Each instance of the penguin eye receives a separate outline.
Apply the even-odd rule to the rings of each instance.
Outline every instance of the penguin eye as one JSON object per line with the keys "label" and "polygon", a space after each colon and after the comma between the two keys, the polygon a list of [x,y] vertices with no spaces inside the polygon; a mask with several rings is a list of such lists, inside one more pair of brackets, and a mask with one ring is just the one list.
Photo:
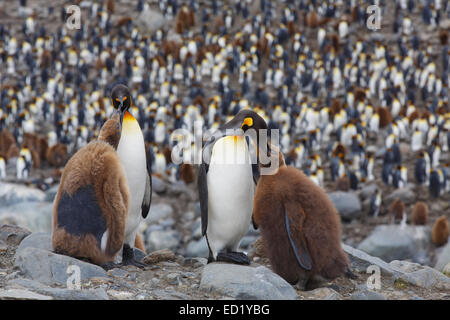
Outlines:
{"label": "penguin eye", "polygon": [[125,101],[127,98],[127,96],[124,96],[122,100],[123,101]]}

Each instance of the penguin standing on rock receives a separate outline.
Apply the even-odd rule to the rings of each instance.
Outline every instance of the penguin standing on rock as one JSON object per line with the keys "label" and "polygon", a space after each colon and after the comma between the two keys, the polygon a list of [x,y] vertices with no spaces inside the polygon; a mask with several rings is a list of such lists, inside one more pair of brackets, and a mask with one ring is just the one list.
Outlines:
{"label": "penguin standing on rock", "polygon": [[130,90],[122,84],[118,84],[112,90],[111,97],[114,108],[123,114],[123,119],[121,135],[117,148],[117,153],[124,168],[130,192],[129,208],[125,230],[125,235],[122,258],[124,264],[131,264],[140,267],[145,267],[146,265],[134,259],[134,246],[139,225],[143,218],[147,217],[150,208],[152,191],[151,170],[151,163],[147,161],[144,138],[138,122],[128,110],[132,106]]}
{"label": "penguin standing on rock", "polygon": [[201,211],[202,235],[205,235],[209,249],[209,255],[208,262],[219,261],[241,264],[250,264],[250,260],[245,253],[237,252],[241,240],[247,232],[250,225],[253,208],[254,186],[257,175],[255,169],[256,165],[250,162],[248,143],[243,135],[226,136],[227,130],[238,129],[246,130],[250,128],[259,129],[268,129],[263,119],[250,110],[241,110],[233,119],[221,127],[218,132],[204,145],[202,163],[199,170],[198,181],[198,187]]}
{"label": "penguin standing on rock", "polygon": [[90,143],[85,147],[79,150],[68,162],[64,169],[59,188],[53,205],[52,228],[52,244],[55,252],[79,258],[100,265],[106,269],[112,268],[114,258],[123,246],[124,236],[130,196],[124,169],[115,151],[119,142],[121,131],[121,123],[123,114],[116,112],[114,116],[104,124],[100,132],[99,139]]}
{"label": "penguin standing on rock", "polygon": [[[274,166],[271,161],[265,166],[261,160],[261,154],[266,153],[271,160],[272,147],[268,141],[262,141],[263,137],[258,134],[257,145],[263,147],[267,146],[266,150],[258,149],[259,168],[267,170],[266,175],[259,175],[253,203],[253,224],[255,228],[261,227],[264,244],[275,272],[291,283],[303,287],[317,276],[322,276],[331,279],[345,273],[350,276],[349,261],[340,244],[340,235],[341,229],[339,216],[331,201],[320,187],[298,170],[292,167],[286,167],[283,156],[278,150],[278,166]],[[263,119],[253,111],[246,110],[241,112],[225,126],[233,128],[242,128],[244,132],[252,128],[256,130],[266,129],[267,125]]]}

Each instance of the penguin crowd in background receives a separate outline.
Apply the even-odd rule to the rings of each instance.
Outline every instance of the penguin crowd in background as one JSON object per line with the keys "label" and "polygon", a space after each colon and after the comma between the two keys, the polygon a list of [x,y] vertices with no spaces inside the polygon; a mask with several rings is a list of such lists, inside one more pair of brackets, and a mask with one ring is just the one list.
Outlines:
{"label": "penguin crowd in background", "polygon": [[[286,165],[300,170],[319,188],[326,190],[360,190],[369,183],[378,185],[370,200],[370,214],[375,217],[383,214],[383,197],[395,190],[411,186],[435,199],[450,199],[450,161],[449,54],[448,31],[440,25],[444,17],[450,18],[450,3],[446,1],[379,1],[386,15],[392,15],[393,20],[383,19],[382,29],[374,33],[366,28],[368,1],[312,0],[277,1],[213,1],[200,5],[198,0],[137,1],[133,7],[121,5],[121,0],[86,2],[82,9],[83,20],[80,29],[70,30],[65,27],[67,0],[57,10],[46,8],[31,13],[20,5],[23,24],[19,26],[0,21],[0,85],[0,180],[27,183],[33,181],[44,188],[63,179],[62,170],[77,153],[101,136],[101,129],[114,112],[123,112],[122,135],[116,150],[129,185],[129,208],[124,230],[123,258],[132,264],[139,265],[132,254],[140,221],[146,217],[151,201],[151,177],[155,176],[168,182],[198,186],[202,213],[202,233],[207,237],[211,261],[221,260],[249,264],[246,254],[238,251],[239,241],[252,222],[251,216],[256,178],[254,166],[228,172],[211,162],[207,167],[193,161],[200,156],[192,150],[185,150],[182,155],[183,163],[172,163],[171,154],[178,144],[175,129],[184,129],[191,146],[198,138],[199,129],[222,131],[239,119],[247,127],[241,112],[252,110],[266,123],[270,135],[278,129],[280,150]],[[214,157],[221,149],[236,145],[240,151],[245,151],[249,143],[243,139],[223,136],[213,143],[203,142],[203,147]],[[162,15],[165,23],[150,31],[140,21],[155,11]],[[408,212],[399,205],[392,208],[393,221],[408,223]],[[427,210],[418,205],[413,220],[420,224]],[[234,225],[224,227],[217,219],[235,219],[231,211],[239,216]],[[93,235],[102,250],[103,228],[98,228]],[[232,191],[225,198],[222,179]],[[119,253],[115,249],[108,256],[108,262]],[[426,27],[431,31],[424,36],[420,32]],[[53,18],[53,26],[44,23]]]}

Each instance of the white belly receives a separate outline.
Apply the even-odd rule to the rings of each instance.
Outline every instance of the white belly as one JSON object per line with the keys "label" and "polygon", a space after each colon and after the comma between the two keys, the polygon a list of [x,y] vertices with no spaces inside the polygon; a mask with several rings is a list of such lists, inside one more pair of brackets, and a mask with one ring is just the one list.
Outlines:
{"label": "white belly", "polygon": [[[251,165],[248,157],[245,161],[244,156],[248,151],[246,142],[243,137],[238,138],[235,144],[234,152],[229,148],[233,143],[233,137],[228,137],[220,140],[215,144],[212,157],[207,176],[208,190],[208,222],[207,231],[208,241],[215,257],[220,250],[227,248],[233,251],[237,250],[241,239],[247,232],[251,222],[251,217],[253,210],[254,184]],[[248,163],[241,162],[242,160]]]}
{"label": "white belly", "polygon": [[124,125],[117,150],[118,155],[123,165],[127,180],[130,192],[129,207],[125,233],[125,242],[129,243],[132,246],[134,246],[135,237],[139,224],[142,219],[141,208],[145,191],[147,170],[146,167],[146,160],[144,139],[141,131],[133,130],[126,130]]}

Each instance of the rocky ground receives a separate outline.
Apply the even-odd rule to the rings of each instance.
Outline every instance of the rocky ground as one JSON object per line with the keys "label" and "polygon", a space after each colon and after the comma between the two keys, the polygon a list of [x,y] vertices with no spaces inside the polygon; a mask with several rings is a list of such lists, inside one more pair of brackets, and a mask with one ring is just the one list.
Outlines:
{"label": "rocky ground", "polygon": [[[52,253],[50,236],[51,208],[55,187],[45,192],[9,184],[0,184],[0,223],[14,223],[24,227],[6,225],[0,226],[0,299],[157,299],[301,299],[450,299],[450,279],[441,271],[422,264],[415,264],[408,254],[428,242],[426,227],[408,226],[403,233],[399,233],[396,226],[376,226],[375,238],[385,239],[387,234],[401,239],[388,239],[379,245],[373,240],[379,251],[388,247],[390,241],[395,248],[375,253],[379,255],[402,251],[405,256],[389,263],[346,245],[343,246],[351,258],[353,270],[358,279],[339,278],[329,283],[321,283],[319,288],[309,291],[301,291],[290,285],[270,270],[270,263],[261,248],[258,231],[251,228],[243,241],[242,249],[248,252],[252,260],[251,266],[239,266],[221,263],[206,264],[207,248],[201,237],[197,197],[193,186],[171,185],[155,177],[154,182],[155,189],[154,200],[149,217],[142,225],[148,253],[136,252],[148,265],[143,271],[132,266],[116,268],[106,272],[102,268],[73,258]],[[70,288],[74,274],[72,269],[67,270],[70,265],[80,266],[80,290]],[[377,266],[381,272],[379,289],[368,287],[374,278],[373,270],[367,269],[371,264]],[[443,261],[449,261],[450,249],[450,244],[438,251]],[[344,224],[344,230],[355,223]]]}

